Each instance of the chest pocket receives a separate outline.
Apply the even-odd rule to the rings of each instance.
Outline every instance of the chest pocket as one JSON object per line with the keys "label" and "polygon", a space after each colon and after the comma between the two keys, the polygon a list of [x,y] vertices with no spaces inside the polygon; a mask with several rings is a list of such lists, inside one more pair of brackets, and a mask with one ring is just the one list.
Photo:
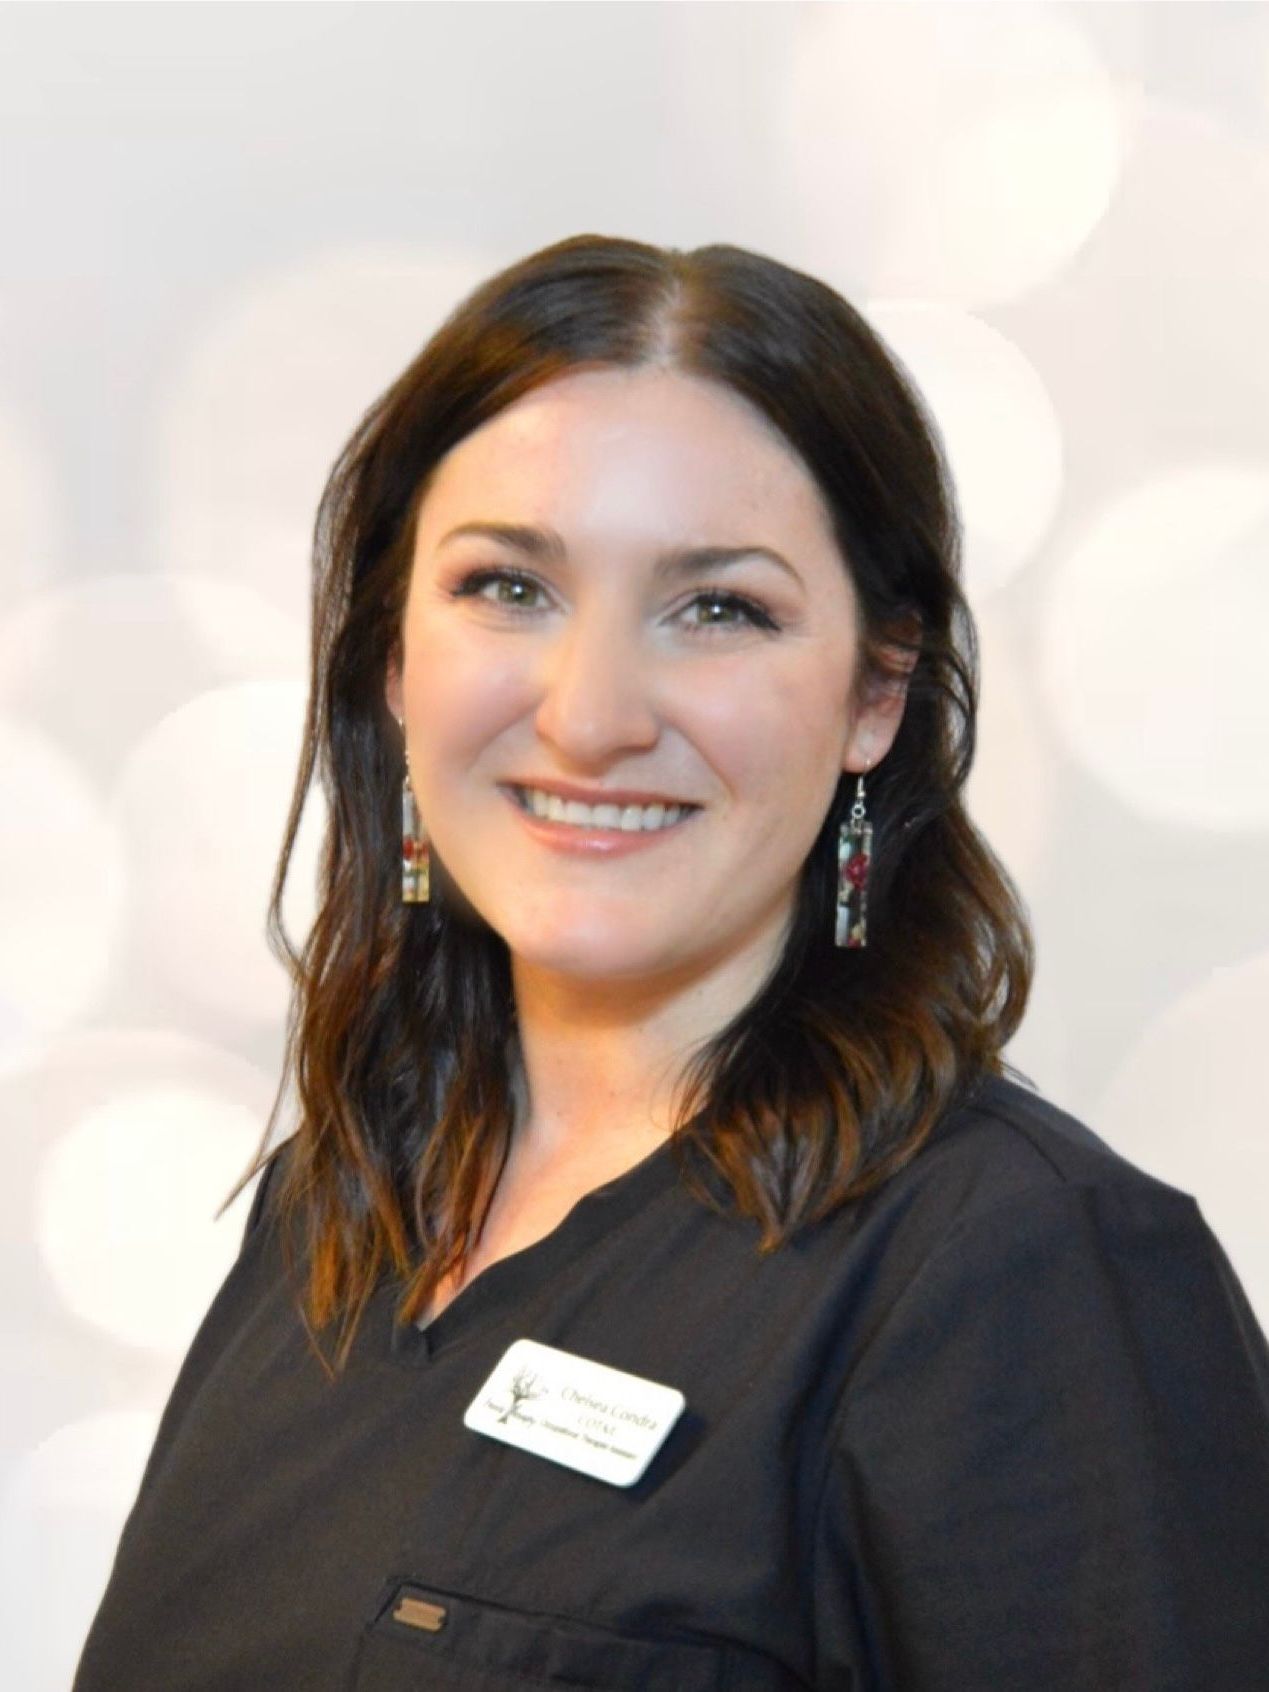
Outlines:
{"label": "chest pocket", "polygon": [[600,1692],[722,1692],[725,1648],[685,1641],[632,1638],[589,1623],[523,1611],[394,1576],[373,1619],[362,1629],[349,1692],[514,1692],[517,1688],[552,1687],[590,1688]]}

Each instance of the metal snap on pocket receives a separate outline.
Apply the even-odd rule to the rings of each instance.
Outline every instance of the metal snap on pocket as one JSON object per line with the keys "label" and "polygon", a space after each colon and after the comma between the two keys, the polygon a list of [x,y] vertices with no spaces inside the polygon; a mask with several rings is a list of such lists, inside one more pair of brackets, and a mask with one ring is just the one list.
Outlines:
{"label": "metal snap on pocket", "polygon": [[437,1631],[444,1626],[447,1614],[446,1606],[415,1595],[403,1589],[399,1596],[399,1601],[391,1613],[394,1620],[432,1632]]}

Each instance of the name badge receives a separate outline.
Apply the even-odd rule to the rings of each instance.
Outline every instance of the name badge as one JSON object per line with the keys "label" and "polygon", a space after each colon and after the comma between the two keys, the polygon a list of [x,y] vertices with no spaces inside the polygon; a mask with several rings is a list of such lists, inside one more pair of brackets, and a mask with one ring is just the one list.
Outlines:
{"label": "name badge", "polygon": [[468,1428],[605,1481],[626,1487],[639,1479],[687,1403],[679,1390],[523,1337],[510,1345],[466,1409],[462,1422]]}

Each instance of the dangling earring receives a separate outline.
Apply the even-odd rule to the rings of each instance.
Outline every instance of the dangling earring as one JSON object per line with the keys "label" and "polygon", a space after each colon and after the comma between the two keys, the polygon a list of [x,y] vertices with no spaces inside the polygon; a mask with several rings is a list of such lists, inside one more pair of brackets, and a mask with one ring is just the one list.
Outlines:
{"label": "dangling earring", "polygon": [[862,772],[858,777],[855,798],[849,818],[840,824],[837,853],[838,871],[835,934],[835,944],[840,947],[866,947],[866,921],[867,883],[872,851],[872,824],[866,820],[864,800],[864,778]]}
{"label": "dangling earring", "polygon": [[[408,748],[404,748],[405,768],[402,791],[402,903],[430,902],[430,857],[428,845],[420,820],[414,795],[410,784]],[[404,730],[403,719],[397,719],[399,727]]]}

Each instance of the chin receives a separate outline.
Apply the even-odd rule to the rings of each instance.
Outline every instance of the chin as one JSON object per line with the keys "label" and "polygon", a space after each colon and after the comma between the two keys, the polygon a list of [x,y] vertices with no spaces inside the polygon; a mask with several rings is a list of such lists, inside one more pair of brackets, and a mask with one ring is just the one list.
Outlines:
{"label": "chin", "polygon": [[650,947],[646,929],[633,924],[629,932],[618,932],[610,925],[601,936],[578,933],[572,936],[570,944],[562,944],[558,926],[554,926],[549,936],[535,936],[513,926],[500,931],[514,958],[525,965],[558,975],[598,981],[640,976],[669,967],[670,962],[662,952]]}

